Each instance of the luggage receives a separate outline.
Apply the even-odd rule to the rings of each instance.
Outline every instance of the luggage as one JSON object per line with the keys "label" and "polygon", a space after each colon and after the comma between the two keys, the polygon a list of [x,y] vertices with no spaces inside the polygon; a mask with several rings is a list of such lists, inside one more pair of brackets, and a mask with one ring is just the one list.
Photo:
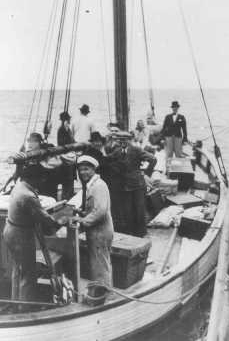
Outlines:
{"label": "luggage", "polygon": [[[113,283],[114,287],[120,288],[124,289],[132,285],[138,281],[142,279],[145,270],[146,262],[151,244],[150,240],[120,233],[115,232],[111,251],[111,257],[113,276]],[[88,253],[87,248],[86,239],[83,233],[80,237],[80,249],[81,271],[81,277],[89,279]]]}
{"label": "luggage", "polygon": [[147,208],[152,215],[152,216],[156,216],[165,206],[165,202],[161,195],[160,191],[158,190],[153,190],[155,191],[148,193],[150,194],[146,194],[146,204]]}
{"label": "luggage", "polygon": [[168,205],[181,205],[185,208],[193,207],[194,206],[198,206],[202,204],[203,203],[203,199],[200,198],[193,195],[189,193],[179,193],[175,196],[171,196],[173,195],[166,196],[166,198]]}
{"label": "luggage", "polygon": [[187,190],[192,187],[193,187],[194,181],[194,173],[190,159],[184,158],[173,158],[169,160],[168,159],[167,172],[170,179],[178,179],[178,190],[183,191]]}
{"label": "luggage", "polygon": [[148,227],[159,228],[169,228],[172,226],[173,226],[175,220],[179,220],[179,216],[184,210],[182,206],[179,206],[175,205],[177,206],[172,206],[162,209],[160,213],[147,225]]}
{"label": "luggage", "polygon": [[211,223],[210,221],[205,219],[205,208],[202,206],[197,206],[199,207],[195,207],[185,210],[185,211],[182,216],[179,228],[178,227],[178,232],[181,237],[185,237],[191,239],[197,240],[201,240],[204,236]]}

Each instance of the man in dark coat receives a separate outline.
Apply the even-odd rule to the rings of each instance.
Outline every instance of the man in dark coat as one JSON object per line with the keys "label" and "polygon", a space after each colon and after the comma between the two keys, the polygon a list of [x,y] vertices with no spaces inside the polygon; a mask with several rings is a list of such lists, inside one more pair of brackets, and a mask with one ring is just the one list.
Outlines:
{"label": "man in dark coat", "polygon": [[174,152],[176,157],[182,157],[182,143],[188,142],[187,141],[187,133],[186,120],[184,116],[178,113],[179,108],[180,106],[178,102],[179,101],[173,101],[171,106],[172,110],[172,113],[167,115],[164,120],[162,131],[163,136],[164,134],[166,145],[165,143],[166,153],[166,157],[170,159],[173,155]]}
{"label": "man in dark coat", "polygon": [[[59,179],[58,179],[60,184],[62,184],[62,191],[63,189],[62,195],[62,199],[66,199],[68,200],[73,196],[74,192],[74,177],[76,172],[76,168],[74,164],[68,164],[64,157],[62,159],[63,163],[59,169],[58,174]],[[59,146],[63,146],[67,144],[71,144],[75,142],[70,126],[71,117],[68,112],[62,112],[60,115],[60,119],[62,123],[58,130],[57,137],[57,143]]]}
{"label": "man in dark coat", "polygon": [[120,145],[108,156],[109,160],[113,160],[113,164],[120,165],[120,172],[113,172],[111,175],[110,186],[112,214],[115,231],[129,234],[141,237],[145,235],[146,231],[145,216],[145,182],[144,177],[140,168],[142,162],[147,161],[151,163],[156,163],[155,157],[151,154],[138,147],[131,145],[130,142],[131,135],[126,132],[119,132],[117,135],[117,139]]}
{"label": "man in dark coat", "polygon": [[44,232],[51,234],[53,233],[62,226],[63,221],[56,222],[41,206],[38,196],[38,191],[42,180],[40,166],[39,168],[35,165],[31,165],[24,170],[20,181],[18,181],[11,194],[10,202],[7,221],[4,230],[4,239],[9,249],[13,260],[12,277],[12,299],[16,299],[28,301],[36,299],[36,257],[35,234],[35,229],[37,224],[40,224]]}

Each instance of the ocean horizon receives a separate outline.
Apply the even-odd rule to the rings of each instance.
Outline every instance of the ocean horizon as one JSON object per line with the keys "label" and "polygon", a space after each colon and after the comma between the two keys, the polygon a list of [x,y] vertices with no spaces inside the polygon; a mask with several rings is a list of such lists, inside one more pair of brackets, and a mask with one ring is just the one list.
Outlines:
{"label": "ocean horizon", "polygon": [[[1,130],[0,141],[0,183],[4,183],[5,180],[13,171],[14,166],[8,165],[5,161],[10,154],[19,150],[23,142],[30,114],[32,102],[34,94],[34,90],[0,90],[0,126]],[[194,141],[204,139],[204,142],[211,150],[213,146],[209,124],[203,104],[200,92],[196,89],[155,89],[154,94],[156,119],[161,125],[165,115],[170,112],[170,105],[173,100],[178,100],[181,106],[180,113],[184,114],[187,120],[188,134],[189,140]],[[102,89],[98,90],[80,89],[82,90],[72,90],[69,108],[69,112],[73,119],[79,114],[79,107],[84,103],[89,104],[91,109],[90,115],[99,131],[105,133],[107,124],[110,120],[115,122],[115,97],[113,89],[109,90],[110,110],[108,106],[107,91]],[[228,173],[229,173],[229,149],[227,145],[227,134],[229,131],[229,89],[206,89],[205,96],[214,131],[216,136],[217,142],[221,149]],[[130,116],[130,129],[134,129],[138,119],[146,120],[146,115],[150,108],[149,101],[148,90],[144,89],[135,89],[130,91],[129,96]],[[35,130],[42,133],[47,111],[49,95],[49,90],[43,90],[41,98],[40,105],[38,106],[40,93],[37,91],[36,101],[33,106],[30,128],[29,131]],[[50,137],[50,142],[56,144],[56,135],[59,124],[59,114],[64,110],[64,104],[65,90],[57,90],[55,96],[53,108],[52,121],[53,125]]]}

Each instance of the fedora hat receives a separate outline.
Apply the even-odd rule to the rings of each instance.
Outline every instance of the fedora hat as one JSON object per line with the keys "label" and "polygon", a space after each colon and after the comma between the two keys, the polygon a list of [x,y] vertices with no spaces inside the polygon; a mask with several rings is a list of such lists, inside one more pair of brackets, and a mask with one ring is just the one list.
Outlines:
{"label": "fedora hat", "polygon": [[90,112],[90,108],[87,104],[83,104],[79,109],[81,112],[82,113],[89,113]]}
{"label": "fedora hat", "polygon": [[68,112],[62,112],[60,115],[60,120],[62,121],[66,121],[71,119],[71,117]]}
{"label": "fedora hat", "polygon": [[180,105],[178,101],[172,101],[171,106],[171,108],[177,107],[176,108],[180,107]]}

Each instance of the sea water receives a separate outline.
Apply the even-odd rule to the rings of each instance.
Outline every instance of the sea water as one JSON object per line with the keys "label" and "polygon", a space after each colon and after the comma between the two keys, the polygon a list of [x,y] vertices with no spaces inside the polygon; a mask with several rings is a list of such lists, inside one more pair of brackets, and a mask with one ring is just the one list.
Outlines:
{"label": "sea water", "polygon": [[[34,130],[38,132],[42,132],[46,116],[49,96],[49,92],[45,91],[41,93],[37,92],[34,98],[34,91],[0,91],[0,185],[4,183],[14,170],[14,166],[6,163],[7,157],[11,154],[18,151],[24,142],[27,127],[29,132]],[[213,145],[209,124],[201,96],[199,91],[194,90],[169,89],[165,90],[157,90],[154,92],[155,104],[155,112],[158,123],[162,123],[165,115],[171,112],[170,105],[173,100],[178,100],[180,104],[180,113],[185,115],[187,121],[188,139],[192,141],[203,140],[208,149],[212,151]],[[176,321],[170,326],[168,332],[164,326],[162,335],[153,336],[150,329],[132,340],[159,341],[173,341],[194,340],[198,339],[206,325],[206,321],[208,316],[211,296],[211,290],[207,289],[203,301],[199,301],[193,312],[180,321]],[[108,95],[106,91],[98,90],[76,90],[71,92],[71,99],[69,107],[69,112],[73,120],[79,113],[79,107],[84,103],[89,104],[91,111],[90,115],[98,130],[105,133],[107,122],[115,120],[114,109],[114,92],[109,90],[109,95],[110,109],[108,105]],[[210,89],[205,91],[205,96],[212,125],[216,137],[217,143],[220,147],[227,171],[229,174],[229,147],[228,143],[229,129],[229,89]],[[145,90],[134,90],[129,93],[130,117],[130,128],[134,129],[137,120],[141,119],[145,120],[149,107],[148,92]],[[60,124],[59,115],[63,110],[65,93],[64,91],[57,91],[54,100],[52,119],[52,129],[49,141],[55,144],[56,140],[57,129]],[[33,97],[35,100],[32,107]]]}

